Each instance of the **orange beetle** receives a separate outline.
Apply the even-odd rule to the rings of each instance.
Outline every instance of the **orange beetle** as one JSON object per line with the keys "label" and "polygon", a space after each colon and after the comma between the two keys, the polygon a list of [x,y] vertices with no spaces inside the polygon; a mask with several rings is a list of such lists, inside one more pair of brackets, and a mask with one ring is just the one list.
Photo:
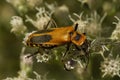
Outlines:
{"label": "orange beetle", "polygon": [[[29,46],[35,47],[33,46],[42,47],[47,47],[58,46],[63,45],[68,43],[72,43],[78,46],[82,45],[85,41],[86,40],[86,36],[83,34],[76,31],[72,26],[67,26],[69,27],[54,28],[47,30],[45,30],[37,31],[28,36],[28,39],[26,40],[26,44]],[[75,27],[77,28],[78,24],[77,23]]]}
{"label": "orange beetle", "polygon": [[[84,33],[80,33],[77,31],[78,25],[77,23],[75,26],[76,27],[70,26],[66,27],[54,28],[46,29],[38,31],[36,31],[27,36],[26,40],[25,41],[26,45],[33,47],[39,47],[45,49],[50,49],[58,46],[67,44],[67,48],[65,54],[64,52],[63,59],[64,59],[66,55],[70,48],[70,45],[73,44],[74,44],[77,50],[80,50],[85,48],[81,46],[84,44],[86,45],[86,37]],[[28,56],[26,57],[30,57],[38,53],[39,51],[35,53]],[[86,52],[86,50],[83,51]],[[78,47],[80,46],[81,48]],[[66,70],[68,70],[67,68]]]}

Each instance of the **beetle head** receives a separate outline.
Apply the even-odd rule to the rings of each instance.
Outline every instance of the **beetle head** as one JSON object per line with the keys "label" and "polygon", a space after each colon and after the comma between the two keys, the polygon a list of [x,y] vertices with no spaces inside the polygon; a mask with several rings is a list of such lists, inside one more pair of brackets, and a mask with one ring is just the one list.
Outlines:
{"label": "beetle head", "polygon": [[71,39],[72,43],[73,43],[78,46],[82,45],[85,41],[86,40],[86,36],[83,34],[76,32],[75,31],[71,37]]}

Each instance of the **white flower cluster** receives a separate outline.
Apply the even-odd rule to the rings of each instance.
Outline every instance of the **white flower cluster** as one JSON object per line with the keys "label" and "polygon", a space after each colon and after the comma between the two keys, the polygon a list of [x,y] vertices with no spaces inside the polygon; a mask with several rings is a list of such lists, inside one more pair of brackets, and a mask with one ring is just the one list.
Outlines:
{"label": "white flower cluster", "polygon": [[37,60],[37,62],[42,62],[40,63],[44,62],[48,62],[51,57],[51,55],[44,53],[42,54],[37,54],[36,58]]}
{"label": "white flower cluster", "polygon": [[120,77],[120,59],[118,55],[116,58],[117,59],[114,59],[109,56],[108,58],[104,58],[106,59],[101,63],[101,67],[100,68],[103,73],[102,77],[105,77],[107,75],[112,76],[112,77],[116,75]]}
{"label": "white flower cluster", "polygon": [[34,20],[30,18],[31,17],[26,16],[27,20],[25,21],[28,21],[34,25],[38,30],[42,30],[48,23],[50,21],[51,17],[50,18],[51,14],[47,11],[44,9],[46,8],[36,8],[37,11],[38,9],[38,13],[36,14],[36,18],[38,19]]}
{"label": "white flower cluster", "polygon": [[84,34],[85,30],[85,29],[88,23],[88,20],[84,20],[82,19],[83,15],[83,13],[82,13],[79,15],[75,13],[72,15],[74,15],[79,19],[76,20],[74,19],[70,16],[69,16],[71,21],[76,24],[77,22],[78,24],[78,31],[83,32]]}
{"label": "white flower cluster", "polygon": [[10,22],[10,23],[12,27],[11,32],[18,34],[24,34],[24,33],[26,30],[27,29],[23,22],[22,18],[18,16],[13,16],[11,21]]}
{"label": "white flower cluster", "polygon": [[95,35],[93,36],[97,37],[101,35],[101,32],[102,24],[107,14],[104,14],[101,18],[100,16],[96,11],[92,14],[91,15],[89,19],[90,22],[89,23],[86,29],[87,33],[91,34],[89,35]]}
{"label": "white flower cluster", "polygon": [[117,23],[115,22],[112,23],[116,25],[116,26],[115,30],[112,32],[111,39],[120,40],[120,19],[119,18],[115,16],[115,18],[119,21]]}
{"label": "white flower cluster", "polygon": [[91,15],[89,16],[91,17],[86,16],[86,17],[83,16],[83,12],[79,15],[75,13],[73,15],[77,17],[79,19],[76,20],[74,19],[70,16],[69,16],[71,21],[74,23],[78,23],[79,24],[78,27],[78,31],[82,32],[83,34],[85,32],[90,35],[98,36],[101,32],[101,27],[103,26],[101,26],[104,19],[105,19],[106,15],[105,13],[102,17],[99,16],[96,11]]}
{"label": "white flower cluster", "polygon": [[89,65],[84,63],[80,60],[77,60],[76,72],[79,74],[82,74],[85,70],[86,69],[86,65]]}
{"label": "white flower cluster", "polygon": [[57,7],[57,3],[55,2],[50,4],[46,3],[45,2],[46,7],[50,10],[51,13],[55,12],[55,11]]}

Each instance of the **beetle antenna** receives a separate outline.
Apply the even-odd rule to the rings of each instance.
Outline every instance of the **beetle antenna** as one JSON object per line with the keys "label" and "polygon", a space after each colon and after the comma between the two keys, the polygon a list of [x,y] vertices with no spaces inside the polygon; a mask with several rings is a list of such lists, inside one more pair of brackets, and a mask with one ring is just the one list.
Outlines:
{"label": "beetle antenna", "polygon": [[54,26],[56,29],[57,25],[56,22],[52,19],[51,19]]}
{"label": "beetle antenna", "polygon": [[47,29],[50,24],[51,20],[49,20],[47,24],[44,28],[44,30]]}
{"label": "beetle antenna", "polygon": [[87,58],[85,70],[87,69],[89,62],[89,56],[87,54],[86,58]]}
{"label": "beetle antenna", "polygon": [[78,27],[78,23],[76,23],[75,26],[75,31],[76,31]]}
{"label": "beetle antenna", "polygon": [[47,24],[44,28],[44,30],[48,28],[50,26],[51,26],[52,23],[53,25],[56,29],[57,25],[56,22],[52,19],[50,19]]}

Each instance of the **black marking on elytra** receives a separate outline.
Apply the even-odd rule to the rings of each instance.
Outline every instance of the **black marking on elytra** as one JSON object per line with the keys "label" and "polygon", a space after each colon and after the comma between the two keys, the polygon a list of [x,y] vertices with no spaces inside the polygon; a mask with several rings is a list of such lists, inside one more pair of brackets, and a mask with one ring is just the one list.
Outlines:
{"label": "black marking on elytra", "polygon": [[77,33],[74,39],[77,41],[80,40],[81,36],[81,35]]}
{"label": "black marking on elytra", "polygon": [[43,35],[39,36],[33,36],[30,40],[31,43],[36,44],[43,44],[44,42],[48,42],[52,39],[51,35]]}

